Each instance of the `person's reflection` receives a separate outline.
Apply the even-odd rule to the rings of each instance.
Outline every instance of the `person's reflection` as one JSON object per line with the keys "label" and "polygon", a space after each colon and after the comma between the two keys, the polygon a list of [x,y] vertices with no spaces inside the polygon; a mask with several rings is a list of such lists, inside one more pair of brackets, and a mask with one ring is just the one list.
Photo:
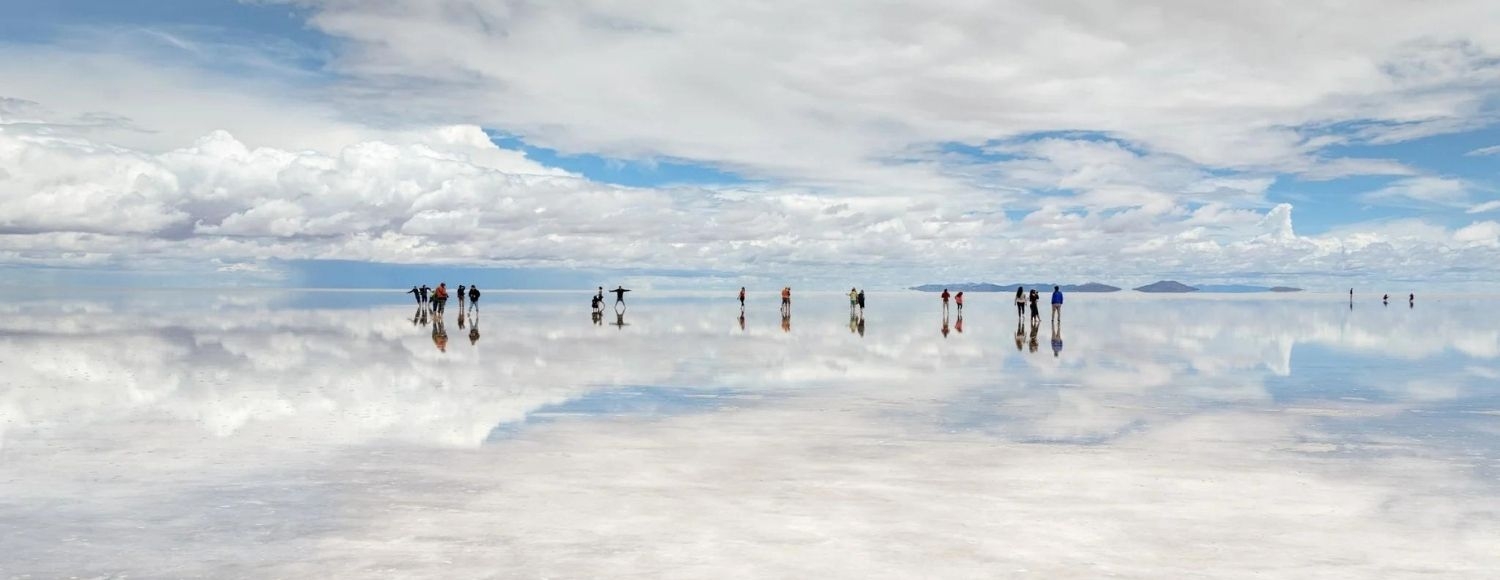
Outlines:
{"label": "person's reflection", "polygon": [[470,311],[471,314],[469,324],[470,329],[468,335],[471,345],[476,345],[477,341],[480,337],[480,334],[478,326],[479,321],[476,308],[471,308]]}
{"label": "person's reflection", "polygon": [[1054,326],[1051,338],[1051,345],[1054,353],[1054,357],[1060,357],[1060,353],[1063,347],[1063,341],[1061,336],[1060,329]]}
{"label": "person's reflection", "polygon": [[1029,352],[1034,353],[1038,351],[1039,347],[1039,320],[1034,320],[1030,329],[1030,339],[1028,345]]}
{"label": "person's reflection", "polygon": [[963,323],[964,319],[961,313],[956,316],[954,326],[954,330],[958,333],[963,333]]}
{"label": "person's reflection", "polygon": [[789,312],[783,310],[783,315],[781,319],[781,328],[785,333],[789,333],[791,330],[791,317]]}
{"label": "person's reflection", "polygon": [[848,326],[851,334],[857,333],[858,317],[855,308],[851,304]]}
{"label": "person's reflection", "polygon": [[603,326],[603,316],[602,312],[596,310],[591,313],[591,319],[593,323],[597,326]]}
{"label": "person's reflection", "polygon": [[421,322],[422,315],[426,309],[419,305],[413,315],[412,321],[413,327],[418,326]]}
{"label": "person's reflection", "polygon": [[865,335],[866,325],[865,319],[861,311],[859,318],[858,319],[857,327],[858,333],[862,338]]}
{"label": "person's reflection", "polygon": [[466,320],[467,316],[463,312],[460,306],[460,312],[457,318],[457,323],[460,330],[464,329],[466,324]]}
{"label": "person's reflection", "polygon": [[1023,319],[1019,319],[1014,338],[1016,347],[1018,351],[1024,351],[1024,346],[1026,338],[1026,334]]}
{"label": "person's reflection", "polygon": [[420,315],[420,322],[423,327],[428,326],[429,318],[430,308],[422,308]]}
{"label": "person's reflection", "polygon": [[745,315],[743,309],[742,309],[739,314],[737,321],[740,329],[742,332],[746,330],[746,320]]}
{"label": "person's reflection", "polygon": [[944,303],[945,308],[942,319],[941,332],[942,336],[945,338],[948,336],[950,331],[949,320],[946,308],[946,300]]}
{"label": "person's reflection", "polygon": [[446,352],[446,348],[448,340],[448,336],[445,329],[442,317],[434,317],[433,322],[432,339],[436,347],[442,352]]}
{"label": "person's reflection", "polygon": [[627,324],[624,319],[624,315],[623,310],[617,313],[616,321],[610,324],[622,330]]}

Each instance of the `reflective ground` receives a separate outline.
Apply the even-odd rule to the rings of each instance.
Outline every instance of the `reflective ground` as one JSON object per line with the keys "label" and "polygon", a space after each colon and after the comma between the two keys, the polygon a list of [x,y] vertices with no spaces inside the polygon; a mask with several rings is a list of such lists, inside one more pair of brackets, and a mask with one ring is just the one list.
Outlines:
{"label": "reflective ground", "polygon": [[626,315],[590,319],[586,294],[487,292],[476,315],[450,303],[440,328],[400,293],[161,292],[84,293],[8,302],[0,311],[0,577],[763,578],[1493,578],[1500,565],[1500,297],[1423,297],[1414,305],[1313,295],[1215,296],[1072,295],[1060,328],[1019,326],[1008,295],[969,295],[965,317],[944,319],[935,296],[911,293],[871,294],[864,319],[852,318],[842,295],[798,293],[790,321],[780,319],[774,293],[755,294],[742,323],[731,297],[631,293]]}

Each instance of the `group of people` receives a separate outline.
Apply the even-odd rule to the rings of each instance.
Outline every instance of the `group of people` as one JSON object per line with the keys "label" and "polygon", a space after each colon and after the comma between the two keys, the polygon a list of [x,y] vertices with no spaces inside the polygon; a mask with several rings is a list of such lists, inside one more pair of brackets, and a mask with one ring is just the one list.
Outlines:
{"label": "group of people", "polygon": [[[1354,303],[1354,290],[1352,287],[1349,292],[1350,301],[1349,302],[1351,311],[1353,309]],[[1414,308],[1415,302],[1415,294],[1411,293],[1408,298],[1409,306],[1410,308]],[[1382,305],[1389,305],[1389,294],[1383,294],[1382,299]]]}
{"label": "group of people", "polygon": [[[596,314],[602,314],[602,310],[605,299],[604,295],[606,291],[601,286],[597,288],[597,293],[591,298],[591,310]],[[615,305],[616,311],[620,310],[624,305],[624,294],[632,290],[622,288],[624,286],[617,286],[618,288],[608,291],[616,295]]]}
{"label": "group of people", "polygon": [[[1039,305],[1040,295],[1035,287],[1028,292],[1018,285],[1014,300],[1018,314],[1018,318],[1024,318],[1029,304],[1030,316],[1033,325],[1040,325],[1040,310]],[[1050,301],[1051,305],[1051,323],[1055,326],[1061,323],[1061,311],[1064,301],[1064,296],[1059,286],[1054,286]]]}
{"label": "group of people", "polygon": [[[445,283],[441,283],[435,288],[430,288],[426,285],[412,287],[407,293],[413,295],[418,307],[426,306],[433,314],[444,314],[446,303],[450,296]],[[482,295],[476,285],[459,285],[457,289],[456,296],[462,313],[464,302],[466,298],[472,308],[477,308],[477,303]]]}

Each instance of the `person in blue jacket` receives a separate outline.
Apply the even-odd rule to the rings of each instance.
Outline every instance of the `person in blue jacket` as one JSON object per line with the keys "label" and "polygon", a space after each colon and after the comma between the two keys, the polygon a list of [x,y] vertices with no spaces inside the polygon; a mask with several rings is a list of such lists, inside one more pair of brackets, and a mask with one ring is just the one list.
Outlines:
{"label": "person in blue jacket", "polygon": [[1054,290],[1051,296],[1051,302],[1052,324],[1056,325],[1060,324],[1061,314],[1061,309],[1064,301],[1064,297],[1059,286],[1054,286]]}

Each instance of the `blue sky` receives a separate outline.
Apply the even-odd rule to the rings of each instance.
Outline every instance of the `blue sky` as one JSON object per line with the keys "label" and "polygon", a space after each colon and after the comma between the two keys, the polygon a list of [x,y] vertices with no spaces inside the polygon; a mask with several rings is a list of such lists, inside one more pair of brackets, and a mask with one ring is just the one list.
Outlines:
{"label": "blue sky", "polygon": [[[942,280],[1063,279],[1137,283],[1172,273],[1188,278],[1304,285],[1419,278],[1482,287],[1500,267],[1500,130],[1500,38],[1482,23],[1496,10],[1483,2],[1456,2],[1415,15],[1403,3],[1356,11],[1318,5],[1257,14],[1257,8],[1095,7],[892,5],[876,11],[836,1],[809,13],[792,3],[751,7],[733,1],[688,12],[649,2],[508,9],[487,3],[452,2],[443,10],[415,0],[368,4],[331,1],[17,1],[0,27],[0,137],[0,209],[0,268],[66,280],[106,273],[105,278],[270,283],[298,280],[304,263],[363,264],[350,279],[419,266],[522,272],[611,272],[678,285],[696,271],[704,285],[789,280],[840,288],[846,278],[895,287]],[[1298,28],[1306,21],[1339,22],[1311,34]],[[86,200],[84,209],[58,208],[59,199]]]}

